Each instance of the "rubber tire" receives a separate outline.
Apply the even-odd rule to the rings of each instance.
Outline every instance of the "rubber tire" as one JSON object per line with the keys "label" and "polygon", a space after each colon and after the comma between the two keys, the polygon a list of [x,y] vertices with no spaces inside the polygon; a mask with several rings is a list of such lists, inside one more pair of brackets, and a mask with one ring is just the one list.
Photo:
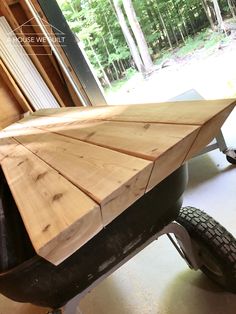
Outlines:
{"label": "rubber tire", "polygon": [[234,165],[236,164],[236,159],[226,155],[226,158],[228,162]]}
{"label": "rubber tire", "polygon": [[[201,269],[204,274],[227,291],[234,293],[236,293],[236,241],[232,234],[231,234],[221,225],[210,216],[204,212],[196,208],[190,207],[183,207],[180,211],[179,215],[176,221],[187,229],[195,246],[197,247],[199,256],[203,263]],[[221,274],[220,275],[210,269],[212,264],[218,268]]]}

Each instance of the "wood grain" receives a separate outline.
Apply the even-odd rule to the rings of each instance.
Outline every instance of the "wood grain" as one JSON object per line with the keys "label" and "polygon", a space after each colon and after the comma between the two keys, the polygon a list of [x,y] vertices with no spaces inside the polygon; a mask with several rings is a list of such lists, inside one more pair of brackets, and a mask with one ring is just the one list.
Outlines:
{"label": "wood grain", "polygon": [[199,129],[196,130],[180,140],[175,145],[170,147],[158,157],[154,163],[153,170],[147,187],[146,192],[148,192],[169,175],[175,170],[179,168],[183,164],[186,159],[186,157],[194,142],[199,133]]}
{"label": "wood grain", "polygon": [[[225,120],[235,105],[235,100],[222,100],[220,101],[182,102],[141,106],[143,105],[121,107],[85,108],[64,108],[60,111],[51,109],[31,115],[7,128],[0,133],[0,161],[28,231],[31,236],[32,242],[42,256],[56,264],[68,256],[97,233],[102,227],[108,224],[138,199],[154,187],[206,145],[217,134]],[[43,229],[54,222],[51,213],[56,216],[52,234],[40,235]],[[34,211],[39,211],[36,215],[37,219],[41,219],[41,224],[36,229]],[[76,204],[80,204],[79,211],[76,215],[73,209]],[[93,225],[99,213],[99,225]],[[38,205],[42,204],[45,211],[40,212]],[[55,207],[54,202],[59,204],[60,209],[52,207],[51,202]],[[70,221],[66,221],[68,212],[71,212]],[[82,230],[78,231],[77,227],[81,222]],[[84,202],[79,201],[82,193]],[[21,191],[27,191],[27,195]]]}
{"label": "wood grain", "polygon": [[164,152],[174,146],[185,137],[187,136],[199,128],[199,126],[181,125],[149,123],[116,122],[104,121],[81,123],[77,123],[77,121],[73,123],[56,124],[40,126],[40,128],[51,132],[55,132],[62,135],[104,147],[144,159],[155,160]]}
{"label": "wood grain", "polygon": [[3,79],[0,74],[0,129],[6,127],[12,123],[20,119],[23,112],[22,108],[20,106],[17,101],[17,100],[12,93]]}
{"label": "wood grain", "polygon": [[21,106],[23,112],[28,112],[28,111],[32,112],[32,110],[27,100],[17,84],[11,75],[9,71],[1,59],[0,62],[0,74],[2,78],[6,84],[17,100],[18,104]]}
{"label": "wood grain", "polygon": [[[105,217],[107,212],[112,211],[113,219],[144,194],[152,169],[152,162],[124,154],[111,150],[79,141],[55,134],[46,133],[42,130],[42,134],[32,135],[27,135],[16,137],[18,141],[58,171],[65,177],[101,205],[103,217]],[[107,219],[104,223],[106,225]]]}
{"label": "wood grain", "polygon": [[2,160],[10,155],[15,149],[18,144],[15,140],[14,142],[11,138],[2,138],[4,139],[0,139],[0,166],[2,161]]}
{"label": "wood grain", "polygon": [[23,220],[36,252],[53,263],[58,264],[80,247],[102,229],[102,223],[100,209],[98,205],[61,175],[21,145],[17,145],[9,156],[4,158],[1,163],[2,168]]}
{"label": "wood grain", "polygon": [[34,109],[52,107],[56,108],[60,106],[37,70],[34,64],[26,53],[22,45],[18,42],[17,38],[14,33],[13,29],[11,29],[5,17],[0,17],[0,46],[1,56],[5,65],[6,65],[12,75],[19,85],[25,95]]}
{"label": "wood grain", "polygon": [[[72,68],[69,60],[66,54],[63,49],[60,45],[56,45],[56,49],[59,55],[66,67],[75,84],[79,90],[88,105],[92,105],[87,95],[85,90],[82,85],[75,72]],[[37,0],[32,0],[30,1],[40,17],[43,21],[43,24],[46,26],[48,33],[54,42],[56,42],[56,35],[54,32],[54,28],[50,24],[47,19]],[[82,106],[81,100],[80,99],[77,94],[74,90],[74,88],[71,83],[68,79],[67,75],[65,74],[65,70],[59,65],[61,73],[64,78],[64,81],[67,86],[69,91],[72,91],[70,96],[72,97],[73,101],[76,106]],[[25,6],[24,5],[24,10],[26,10],[26,6],[28,6],[27,2]],[[23,4],[24,1],[19,1]]]}
{"label": "wood grain", "polygon": [[[52,52],[48,49],[46,45],[42,46],[40,42],[32,46],[31,43],[27,43],[27,37],[29,33],[31,36],[35,36],[33,30],[28,30],[24,32],[26,29],[25,25],[27,24],[27,29],[29,24],[29,20],[32,20],[32,15],[28,17],[24,15],[27,12],[25,7],[23,11],[22,5],[25,1],[20,4],[18,0],[15,4],[10,5],[5,2],[7,1],[0,1],[0,9],[14,31],[16,28],[16,35],[24,39],[23,45],[25,50],[31,59],[44,80],[61,106],[65,106],[65,103],[71,104],[70,96],[63,97],[66,93],[65,89],[61,83],[60,85],[60,79],[58,76],[59,71],[55,72],[56,67],[52,67],[52,63],[55,64],[55,60],[53,63],[53,57]],[[54,75],[49,75],[54,69]],[[46,65],[44,63],[45,60],[48,61]],[[19,27],[24,24],[24,27]],[[53,68],[51,72],[51,68]]]}
{"label": "wood grain", "polygon": [[225,109],[219,114],[210,119],[202,125],[197,137],[192,146],[187,156],[186,155],[186,160],[188,160],[191,158],[203,149],[207,144],[211,142],[218,133],[219,132],[221,127],[224,123],[233,108],[231,105],[230,107]]}
{"label": "wood grain", "polygon": [[[50,117],[56,117],[63,120],[68,119],[80,121],[93,120],[126,121],[134,122],[153,123],[184,124],[197,125],[201,125],[225,109],[229,107],[233,109],[236,103],[236,99],[222,99],[220,100],[214,100],[184,101],[148,104],[117,106],[107,106],[94,108],[88,107],[81,109],[83,112],[76,111],[75,108],[64,108],[66,109],[63,113],[58,110],[50,110]],[[47,116],[48,112],[42,110],[36,114],[43,116]]]}

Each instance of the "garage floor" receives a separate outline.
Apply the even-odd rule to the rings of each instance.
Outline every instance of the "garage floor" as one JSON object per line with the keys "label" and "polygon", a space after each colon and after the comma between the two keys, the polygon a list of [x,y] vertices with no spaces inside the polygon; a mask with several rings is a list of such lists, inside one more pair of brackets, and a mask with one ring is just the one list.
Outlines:
{"label": "garage floor", "polygon": [[[80,307],[83,314],[190,314],[235,314],[236,304],[236,295],[226,293],[212,283],[200,273],[189,270],[184,262],[178,255],[166,237],[162,237],[159,241],[154,242],[103,282],[81,301]],[[236,167],[231,165],[226,161],[225,156],[217,150],[191,160],[189,164],[190,182],[185,194],[184,205],[191,205],[203,209],[219,221],[236,237]],[[26,304],[18,304],[0,296],[0,314],[45,314],[45,310]],[[236,109],[224,125],[223,130],[228,146],[236,147]],[[65,314],[76,314],[80,312],[70,313]]]}

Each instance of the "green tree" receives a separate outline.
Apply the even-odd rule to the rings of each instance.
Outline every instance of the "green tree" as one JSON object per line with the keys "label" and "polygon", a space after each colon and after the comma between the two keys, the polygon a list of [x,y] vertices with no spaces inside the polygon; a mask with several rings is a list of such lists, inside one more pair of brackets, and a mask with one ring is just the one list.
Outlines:
{"label": "green tree", "polygon": [[123,5],[126,13],[132,30],[137,43],[142,60],[143,61],[144,69],[145,74],[146,74],[150,73],[153,69],[153,63],[149,52],[147,43],[144,35],[140,25],[139,23],[131,0],[123,0]]}
{"label": "green tree", "polygon": [[224,16],[231,14],[234,18],[236,15],[236,4],[235,0],[57,0],[71,28],[82,44],[91,63],[96,70],[98,76],[104,85],[110,85],[112,81],[117,80],[124,77],[128,69],[135,66],[141,73],[145,74],[152,70],[153,65],[152,60],[156,60],[162,52],[162,50],[173,49],[186,41],[188,37],[209,26],[215,31],[224,29]]}

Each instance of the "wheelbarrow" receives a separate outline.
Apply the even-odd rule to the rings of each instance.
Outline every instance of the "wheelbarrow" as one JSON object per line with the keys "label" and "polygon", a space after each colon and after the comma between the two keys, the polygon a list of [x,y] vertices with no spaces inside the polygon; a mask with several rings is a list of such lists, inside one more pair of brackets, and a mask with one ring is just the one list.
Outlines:
{"label": "wheelbarrow", "polygon": [[[182,208],[182,196],[188,180],[186,161],[211,141],[235,105],[235,101],[228,100],[210,102],[157,104],[148,106],[140,106],[63,109],[57,112],[50,110],[37,113],[1,132],[0,151],[0,159],[2,170],[0,177],[1,240],[0,261],[1,268],[0,281],[0,293],[15,301],[29,303],[53,309],[51,313],[59,313],[75,295],[78,301],[81,298],[100,282],[154,240],[158,239],[161,235],[167,234],[170,240],[192,270],[200,269],[211,279],[226,290],[236,293],[236,239],[212,218],[200,210],[192,207]],[[96,223],[100,216],[102,228],[90,231],[89,225]],[[89,205],[89,209],[83,217],[80,210]],[[72,214],[79,215],[75,225],[71,218]],[[74,202],[73,197],[66,198],[72,194],[80,197]],[[94,220],[94,212],[100,214]]]}
{"label": "wheelbarrow", "polygon": [[2,172],[0,178],[0,186],[1,222],[0,226],[1,244],[1,259],[0,292],[9,298],[18,302],[25,302],[52,309],[52,314],[61,313],[61,308],[74,297],[81,298],[99,283],[154,240],[158,239],[162,235],[167,234],[182,258],[186,261],[189,267],[194,270],[201,269],[205,275],[227,291],[236,293],[236,239],[222,226],[211,217],[202,211],[192,207],[181,208],[182,198],[187,182],[187,165],[184,165],[170,175],[152,190],[132,205],[123,213],[97,235],[81,248],[59,265],[55,266],[37,255],[32,246],[6,181]]}

